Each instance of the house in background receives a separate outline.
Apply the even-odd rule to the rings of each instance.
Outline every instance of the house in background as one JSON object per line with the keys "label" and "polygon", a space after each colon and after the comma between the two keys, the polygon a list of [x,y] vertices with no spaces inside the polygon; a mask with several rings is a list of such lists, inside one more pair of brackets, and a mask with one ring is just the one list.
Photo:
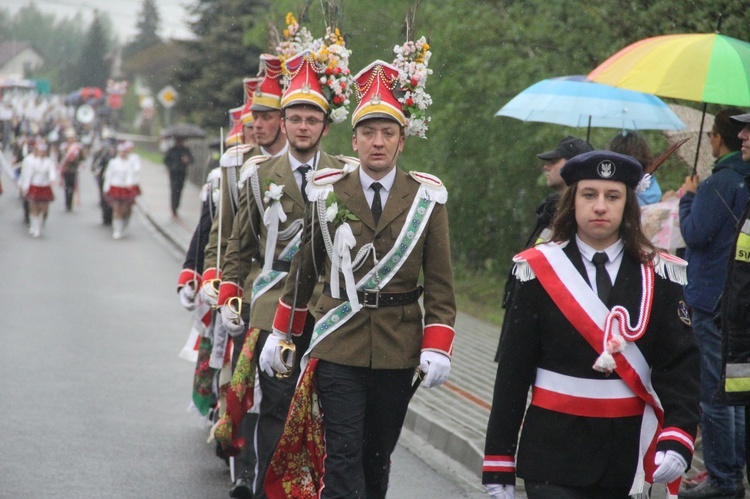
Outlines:
{"label": "house in background", "polygon": [[44,64],[44,60],[40,54],[33,48],[29,42],[21,42],[8,41],[4,42],[0,42],[0,77],[16,78],[21,79],[26,78],[29,73],[38,69]]}

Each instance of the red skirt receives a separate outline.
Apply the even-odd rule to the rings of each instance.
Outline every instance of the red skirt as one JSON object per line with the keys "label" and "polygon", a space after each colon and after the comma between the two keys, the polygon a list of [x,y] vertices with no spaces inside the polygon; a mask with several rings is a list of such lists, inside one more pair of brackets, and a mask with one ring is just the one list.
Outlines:
{"label": "red skirt", "polygon": [[45,202],[49,202],[54,200],[54,195],[52,190],[50,186],[39,186],[31,185],[26,195],[26,199],[30,201]]}
{"label": "red skirt", "polygon": [[136,186],[124,187],[110,186],[110,187],[106,194],[107,198],[114,201],[121,201],[130,202],[134,201],[135,197],[140,194],[140,189]]}

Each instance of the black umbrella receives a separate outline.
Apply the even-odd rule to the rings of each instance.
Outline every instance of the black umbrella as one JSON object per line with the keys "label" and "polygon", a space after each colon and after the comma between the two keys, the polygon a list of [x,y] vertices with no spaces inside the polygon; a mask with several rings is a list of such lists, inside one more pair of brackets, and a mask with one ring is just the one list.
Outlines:
{"label": "black umbrella", "polygon": [[203,129],[196,125],[188,124],[175,124],[164,129],[161,133],[161,138],[180,138],[184,139],[197,138],[205,138],[207,134]]}

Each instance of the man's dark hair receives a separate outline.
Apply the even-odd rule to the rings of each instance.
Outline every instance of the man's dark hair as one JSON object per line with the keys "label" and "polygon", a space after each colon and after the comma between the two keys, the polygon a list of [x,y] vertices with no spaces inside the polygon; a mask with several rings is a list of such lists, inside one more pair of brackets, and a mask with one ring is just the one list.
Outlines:
{"label": "man's dark hair", "polygon": [[729,119],[731,116],[743,114],[742,110],[735,107],[721,109],[716,115],[713,128],[713,132],[719,135],[722,139],[726,147],[731,151],[739,151],[742,146],[742,141],[738,136],[745,124],[736,122]]}

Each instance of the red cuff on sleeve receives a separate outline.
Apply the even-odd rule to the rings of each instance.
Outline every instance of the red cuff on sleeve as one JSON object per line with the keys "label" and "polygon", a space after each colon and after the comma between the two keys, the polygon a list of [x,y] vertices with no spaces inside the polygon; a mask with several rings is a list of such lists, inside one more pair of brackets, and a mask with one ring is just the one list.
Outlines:
{"label": "red cuff on sleeve", "polygon": [[177,289],[178,291],[183,287],[192,281],[196,282],[195,283],[194,289],[199,289],[201,281],[201,276],[191,269],[182,269],[178,279]]}
{"label": "red cuff on sleeve", "polygon": [[516,470],[515,460],[513,456],[501,455],[485,455],[483,462],[483,472],[496,473],[511,473],[515,474]]}
{"label": "red cuff on sleeve", "polygon": [[222,275],[221,271],[216,268],[212,267],[205,270],[204,270],[202,277],[202,281],[205,281],[217,279],[221,279]]}
{"label": "red cuff on sleeve", "polygon": [[694,439],[690,434],[679,428],[675,427],[667,427],[663,428],[657,439],[657,443],[671,442],[675,442],[682,445],[688,450],[690,454],[694,454]]}
{"label": "red cuff on sleeve", "polygon": [[422,350],[429,350],[438,351],[451,357],[452,355],[455,332],[453,328],[449,326],[440,324],[430,324],[425,327],[424,330],[422,345]]}
{"label": "red cuff on sleeve", "polygon": [[218,306],[223,306],[230,298],[243,296],[243,289],[233,282],[223,281],[220,286],[217,302]]}
{"label": "red cuff on sleeve", "polygon": [[291,332],[293,336],[298,336],[302,334],[306,320],[308,307],[300,308],[293,308],[282,301],[280,299],[275,316],[273,326],[274,330],[284,333],[288,331],[291,316],[293,315]]}

